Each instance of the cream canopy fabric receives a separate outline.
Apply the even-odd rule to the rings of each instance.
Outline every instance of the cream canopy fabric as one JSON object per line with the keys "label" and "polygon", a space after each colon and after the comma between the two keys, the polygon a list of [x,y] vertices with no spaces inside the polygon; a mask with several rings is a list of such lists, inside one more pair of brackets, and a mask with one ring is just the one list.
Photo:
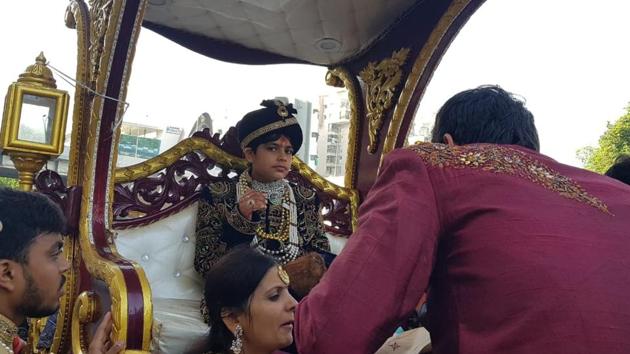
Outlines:
{"label": "cream canopy fabric", "polygon": [[225,43],[229,43],[306,62],[322,65],[330,65],[348,60],[361,53],[380,37],[417,3],[422,2],[417,0],[150,0],[145,15],[145,26],[155,30],[156,28],[176,31],[179,35],[188,34],[195,35],[202,39],[210,39]]}

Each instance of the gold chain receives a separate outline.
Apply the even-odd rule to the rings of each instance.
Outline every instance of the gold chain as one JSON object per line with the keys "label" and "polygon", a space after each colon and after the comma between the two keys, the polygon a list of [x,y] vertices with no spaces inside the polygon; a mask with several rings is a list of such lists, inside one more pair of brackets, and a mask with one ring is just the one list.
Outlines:
{"label": "gold chain", "polygon": [[17,336],[17,328],[13,322],[4,316],[0,314],[0,344],[7,349],[11,353],[13,353],[13,348],[12,350],[14,336]]}

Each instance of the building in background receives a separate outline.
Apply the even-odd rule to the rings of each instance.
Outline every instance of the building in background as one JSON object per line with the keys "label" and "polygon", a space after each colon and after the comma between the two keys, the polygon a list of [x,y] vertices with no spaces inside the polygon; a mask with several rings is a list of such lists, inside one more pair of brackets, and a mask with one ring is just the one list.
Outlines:
{"label": "building in background", "polygon": [[319,108],[316,109],[318,120],[317,143],[317,157],[316,170],[319,174],[336,183],[342,185],[345,174],[350,121],[350,107],[346,90],[339,90],[335,94],[319,96]]}
{"label": "building in background", "polygon": [[413,145],[417,143],[424,142],[429,142],[431,139],[432,127],[432,123],[416,120],[413,124],[412,129],[411,129],[407,138],[407,145]]}
{"label": "building in background", "polygon": [[117,166],[126,166],[142,162],[155,156],[167,150],[185,138],[184,128],[169,126],[164,129],[138,123],[124,122],[122,123],[118,149],[118,157]]}

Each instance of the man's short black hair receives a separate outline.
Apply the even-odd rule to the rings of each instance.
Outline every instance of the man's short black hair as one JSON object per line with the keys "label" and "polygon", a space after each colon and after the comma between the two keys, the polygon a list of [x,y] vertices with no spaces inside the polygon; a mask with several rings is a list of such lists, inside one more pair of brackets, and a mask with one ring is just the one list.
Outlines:
{"label": "man's short black hair", "polygon": [[614,164],[606,171],[605,175],[618,180],[626,184],[630,185],[630,155],[620,155],[616,159]]}
{"label": "man's short black hair", "polygon": [[8,188],[0,188],[0,220],[1,224],[0,237],[0,259],[8,259],[22,263],[27,263],[28,249],[33,240],[39,235],[49,233],[65,233],[65,218],[59,207],[43,194],[21,191]]}
{"label": "man's short black hair", "polygon": [[438,112],[432,134],[432,142],[441,143],[445,134],[449,133],[453,138],[454,142],[461,145],[475,143],[509,144],[518,145],[539,151],[539,140],[532,113],[526,108],[523,101],[517,98],[511,93],[495,85],[487,85],[458,93],[447,101]]}

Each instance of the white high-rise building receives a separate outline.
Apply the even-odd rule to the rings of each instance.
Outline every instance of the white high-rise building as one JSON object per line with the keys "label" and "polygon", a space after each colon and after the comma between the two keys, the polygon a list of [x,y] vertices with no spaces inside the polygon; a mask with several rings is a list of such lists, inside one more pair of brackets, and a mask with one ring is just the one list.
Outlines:
{"label": "white high-rise building", "polygon": [[339,90],[335,94],[320,96],[317,112],[318,117],[317,158],[316,169],[319,174],[338,184],[343,184],[343,178],[345,175],[345,166],[347,157],[347,153],[350,119],[350,108],[346,90]]}

